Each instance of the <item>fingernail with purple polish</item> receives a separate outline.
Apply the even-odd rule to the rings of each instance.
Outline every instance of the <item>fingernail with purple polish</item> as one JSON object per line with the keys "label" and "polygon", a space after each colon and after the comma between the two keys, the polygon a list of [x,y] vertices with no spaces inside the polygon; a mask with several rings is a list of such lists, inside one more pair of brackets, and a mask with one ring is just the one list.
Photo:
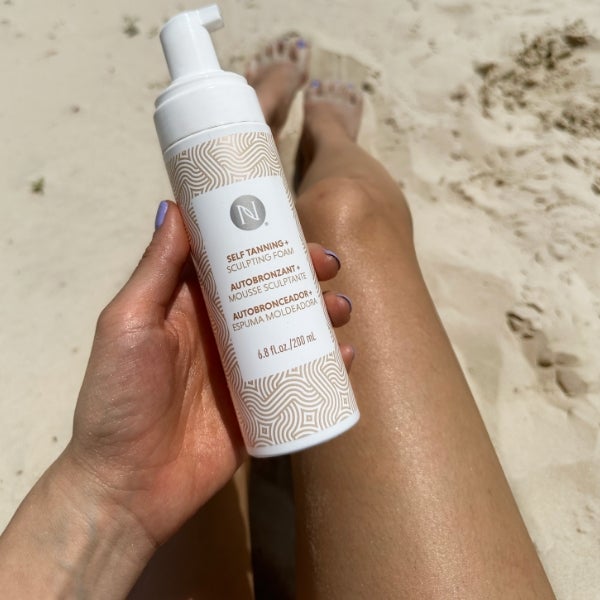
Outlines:
{"label": "fingernail with purple polish", "polygon": [[307,47],[307,44],[305,40],[301,38],[297,40],[296,44],[297,48],[303,48]]}
{"label": "fingernail with purple polish", "polygon": [[324,249],[324,253],[329,256],[333,258],[337,261],[338,265],[338,270],[341,269],[341,261],[338,255],[334,252],[330,250],[326,249]]}
{"label": "fingernail with purple polish", "polygon": [[160,202],[155,219],[155,230],[159,229],[163,223],[165,219],[169,206],[169,202],[165,200]]}
{"label": "fingernail with purple polish", "polygon": [[343,294],[339,293],[338,292],[337,296],[341,298],[347,302],[350,308],[350,312],[352,312],[352,309],[353,307],[351,299],[347,296]]}

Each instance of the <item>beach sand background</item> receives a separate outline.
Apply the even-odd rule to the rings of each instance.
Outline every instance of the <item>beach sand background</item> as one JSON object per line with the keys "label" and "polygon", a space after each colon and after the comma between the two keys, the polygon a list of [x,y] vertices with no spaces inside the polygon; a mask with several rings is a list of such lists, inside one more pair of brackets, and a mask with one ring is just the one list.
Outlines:
{"label": "beach sand background", "polygon": [[[223,0],[221,4],[227,27],[213,36],[224,66],[242,71],[246,58],[272,37],[291,29],[301,32],[314,45],[313,76],[353,80],[364,88],[368,104],[361,141],[377,155],[404,188],[414,215],[418,251],[427,282],[473,390],[524,517],[559,599],[596,598],[600,587],[600,209],[600,6],[589,0],[406,0],[384,0],[367,4],[345,0],[286,3],[276,0]],[[157,33],[162,23],[177,12],[198,6],[194,2],[115,0],[94,3],[63,0],[0,0],[0,132],[1,254],[0,359],[0,529],[5,525],[25,493],[69,440],[72,414],[99,311],[127,279],[151,236],[157,202],[171,195],[152,123],[153,101],[168,79]],[[284,161],[290,165],[302,117],[298,102],[282,142]]]}

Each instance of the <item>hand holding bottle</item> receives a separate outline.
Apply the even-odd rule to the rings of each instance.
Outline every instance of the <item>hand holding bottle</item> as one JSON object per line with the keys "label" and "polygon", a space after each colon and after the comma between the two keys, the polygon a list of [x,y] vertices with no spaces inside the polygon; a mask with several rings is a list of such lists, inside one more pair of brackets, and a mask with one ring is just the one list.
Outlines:
{"label": "hand holding bottle", "polygon": [[[195,274],[188,261],[189,246],[177,205],[161,204],[163,221],[132,277],[100,316],[91,355],[76,408],[73,437],[61,456],[33,488],[0,541],[0,583],[32,586],[47,574],[67,591],[74,575],[85,590],[86,582],[101,591],[103,580],[113,593],[116,585],[127,591],[157,546],[171,535],[232,476],[244,457],[244,448]],[[311,245],[311,256],[320,280],[332,278],[340,268],[337,260],[318,245]],[[324,295],[332,323],[340,325],[348,321],[351,307],[343,297],[330,292]],[[341,348],[348,365],[353,349]],[[36,564],[37,578],[31,578],[30,564]]]}

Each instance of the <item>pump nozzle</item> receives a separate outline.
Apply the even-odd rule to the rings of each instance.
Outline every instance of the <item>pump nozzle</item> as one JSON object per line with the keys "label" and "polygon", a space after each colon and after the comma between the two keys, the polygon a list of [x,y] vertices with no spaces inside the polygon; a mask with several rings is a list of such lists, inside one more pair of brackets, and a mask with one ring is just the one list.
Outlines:
{"label": "pump nozzle", "polygon": [[181,13],[169,20],[164,26],[160,34],[161,42],[171,76],[173,80],[178,78],[220,70],[220,66],[215,52],[209,32],[215,31],[224,25],[218,6],[213,4],[202,9]]}
{"label": "pump nozzle", "polygon": [[155,122],[163,153],[185,138],[212,128],[239,123],[264,124],[264,118],[255,92],[241,75],[221,70],[209,32],[224,26],[219,10],[215,4],[202,9],[179,14],[166,23],[160,34],[161,41],[173,82],[160,95],[156,101]]}

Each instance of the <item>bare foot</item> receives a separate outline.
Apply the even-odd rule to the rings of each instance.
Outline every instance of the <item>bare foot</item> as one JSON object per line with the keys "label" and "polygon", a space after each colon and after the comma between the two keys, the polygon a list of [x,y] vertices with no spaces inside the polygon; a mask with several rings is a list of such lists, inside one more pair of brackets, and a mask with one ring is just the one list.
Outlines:
{"label": "bare foot", "polygon": [[296,93],[306,82],[308,78],[308,67],[310,55],[310,48],[306,41],[294,33],[289,33],[271,43],[260,53],[255,56],[248,66],[246,72],[246,78],[251,86],[256,90],[260,104],[266,119],[276,139],[286,121],[290,107]]}
{"label": "bare foot", "polygon": [[314,80],[305,91],[304,114],[304,125],[296,159],[296,167],[294,181],[294,186],[297,191],[300,183],[313,159],[316,147],[324,140],[331,142],[339,138],[347,140],[356,141],[360,127],[363,105],[363,99],[362,92],[352,84],[344,82],[324,81]]}
{"label": "bare foot", "polygon": [[324,134],[325,132],[330,135],[335,130],[356,141],[359,131],[362,113],[362,92],[351,83],[327,81],[321,82],[315,79],[307,89],[305,93],[305,119],[304,126],[306,131],[314,137]]}

